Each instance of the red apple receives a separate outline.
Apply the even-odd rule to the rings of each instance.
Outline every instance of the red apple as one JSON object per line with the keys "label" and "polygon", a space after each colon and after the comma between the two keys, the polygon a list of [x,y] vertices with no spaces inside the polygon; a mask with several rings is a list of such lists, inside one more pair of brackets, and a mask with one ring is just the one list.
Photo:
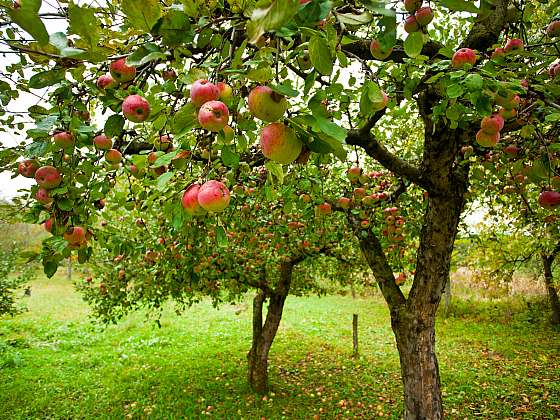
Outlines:
{"label": "red apple", "polygon": [[319,214],[323,215],[327,215],[331,213],[332,211],[331,206],[329,203],[325,202],[317,206],[317,210]]}
{"label": "red apple", "polygon": [[415,16],[417,23],[421,26],[426,26],[433,20],[434,16],[433,10],[429,7],[421,7],[421,8],[417,10],[414,16]]}
{"label": "red apple", "polygon": [[411,15],[406,18],[404,22],[404,29],[407,33],[411,33],[419,31],[420,27],[419,23],[417,21],[415,16]]}
{"label": "red apple", "polygon": [[372,55],[376,60],[380,60],[381,61],[387,59],[391,54],[393,50],[393,48],[384,49],[378,39],[373,39],[370,44],[370,51]]}
{"label": "red apple", "polygon": [[505,153],[511,156],[517,156],[521,149],[518,146],[514,145],[507,145],[503,150]]}
{"label": "red apple", "polygon": [[540,193],[538,200],[540,206],[547,209],[551,209],[556,207],[560,205],[560,192],[554,191],[544,191]]}
{"label": "red apple", "polygon": [[504,52],[508,53],[516,51],[522,51],[524,48],[524,44],[522,40],[518,38],[514,38],[514,39],[509,40],[504,47]]}
{"label": "red apple", "polygon": [[107,150],[111,149],[112,145],[112,140],[104,134],[99,134],[101,135],[97,135],[93,140],[93,143],[96,149],[101,150]]}
{"label": "red apple", "polygon": [[548,70],[549,77],[552,79],[555,79],[560,73],[560,63],[555,63],[551,64]]}
{"label": "red apple", "polygon": [[18,163],[18,173],[23,176],[27,178],[33,178],[39,166],[38,162],[34,160],[25,160],[23,161]]}
{"label": "red apple", "polygon": [[352,167],[347,170],[347,176],[350,182],[352,183],[357,182],[362,173],[362,171],[360,167],[359,167],[356,166]]}
{"label": "red apple", "polygon": [[42,224],[45,230],[50,233],[52,230],[54,222],[55,221],[53,217],[51,217],[48,219]]}
{"label": "red apple", "polygon": [[154,145],[157,151],[169,151],[173,148],[173,144],[171,138],[167,135],[161,135],[154,141]]}
{"label": "red apple", "polygon": [[295,131],[282,123],[271,123],[262,129],[260,140],[260,146],[265,157],[281,164],[290,164],[300,155],[303,145],[296,135]]}
{"label": "red apple", "polygon": [[60,132],[56,133],[53,135],[53,139],[55,144],[62,149],[66,149],[70,148],[74,146],[75,142],[74,136],[69,132],[64,131],[66,132]]}
{"label": "red apple", "polygon": [[125,57],[112,62],[109,69],[111,75],[116,82],[120,84],[133,80],[136,75],[136,67],[132,66],[127,66]]}
{"label": "red apple", "polygon": [[356,188],[355,188],[353,192],[354,198],[357,200],[361,200],[366,195],[366,191],[364,188],[360,187]]}
{"label": "red apple", "polygon": [[500,134],[501,133],[497,132],[493,134],[488,134],[481,130],[479,130],[476,135],[476,140],[478,144],[484,147],[491,147],[495,146],[498,142],[500,138]]}
{"label": "red apple", "polygon": [[505,56],[505,52],[503,48],[498,47],[497,49],[496,47],[491,56],[491,59],[495,60],[503,58]]}
{"label": "red apple", "polygon": [[555,20],[548,25],[546,32],[548,36],[552,38],[559,37],[560,35],[560,20]]}
{"label": "red apple", "polygon": [[352,203],[352,200],[346,197],[342,197],[337,200],[337,204],[340,208],[345,209],[351,208],[350,207]]}
{"label": "red apple", "polygon": [[199,205],[198,198],[200,188],[200,184],[191,184],[184,192],[182,198],[181,204],[187,213],[193,216],[197,216],[206,214],[206,210]]}
{"label": "red apple", "polygon": [[495,114],[490,117],[484,117],[481,122],[481,129],[484,133],[489,134],[494,134],[502,130],[504,126],[504,118],[497,114]]}
{"label": "red apple", "polygon": [[177,78],[177,74],[174,69],[167,69],[162,71],[162,77],[165,81],[174,80]]}
{"label": "red apple", "polygon": [[389,98],[387,94],[383,91],[381,91],[382,96],[382,100],[378,101],[372,102],[371,111],[373,112],[377,112],[383,110],[387,105],[389,101]]}
{"label": "red apple", "polygon": [[414,13],[417,10],[422,6],[422,0],[404,0],[404,9],[410,13]]}
{"label": "red apple", "polygon": [[453,55],[451,63],[453,68],[463,68],[466,64],[470,68],[476,64],[476,56],[475,52],[471,49],[467,48],[462,48],[457,51]]}
{"label": "red apple", "polygon": [[112,88],[116,86],[117,84],[113,78],[110,74],[106,74],[99,77],[96,84],[99,89],[103,90],[107,88]]}
{"label": "red apple", "polygon": [[45,205],[49,204],[53,201],[52,197],[50,197],[49,191],[42,187],[40,188],[39,188],[35,196],[36,200],[41,203]]}
{"label": "red apple", "polygon": [[87,240],[86,236],[86,232],[84,228],[79,226],[75,226],[69,228],[63,235],[64,239],[69,242],[69,248],[73,249],[82,247],[86,244]]}
{"label": "red apple", "polygon": [[51,189],[55,188],[61,184],[62,178],[61,174],[55,167],[51,166],[43,166],[35,171],[35,179],[38,185],[46,189]]}
{"label": "red apple", "polygon": [[223,82],[218,82],[216,86],[217,86],[219,94],[218,100],[219,99],[222,101],[227,102],[231,99],[232,95],[232,88],[227,83]]}
{"label": "red apple", "polygon": [[514,107],[513,109],[500,108],[498,112],[499,115],[505,120],[509,120],[515,118],[517,115],[517,111]]}
{"label": "red apple", "polygon": [[191,100],[197,107],[201,107],[204,103],[217,100],[219,97],[219,91],[217,86],[205,79],[199,79],[193,83],[190,92],[190,96]]}
{"label": "red apple", "polygon": [[198,195],[198,202],[202,208],[210,212],[221,212],[229,205],[230,195],[228,188],[221,182],[214,180],[210,180],[201,186]]}
{"label": "red apple", "polygon": [[248,100],[248,106],[252,115],[261,120],[268,122],[273,122],[279,120],[284,114],[288,107],[288,103],[285,97],[275,92],[271,88],[264,86],[258,86],[249,93]]}
{"label": "red apple", "polygon": [[116,164],[120,162],[122,158],[122,156],[121,152],[115,149],[109,149],[105,154],[105,159],[108,163],[112,164]]}
{"label": "red apple", "polygon": [[135,123],[139,123],[145,121],[149,117],[150,111],[150,105],[148,101],[143,97],[139,95],[131,95],[126,97],[122,104],[122,110],[125,117],[130,121]]}
{"label": "red apple", "polygon": [[227,106],[223,102],[214,100],[203,103],[198,113],[198,121],[203,128],[213,132],[221,131],[228,123],[229,119],[229,112]]}

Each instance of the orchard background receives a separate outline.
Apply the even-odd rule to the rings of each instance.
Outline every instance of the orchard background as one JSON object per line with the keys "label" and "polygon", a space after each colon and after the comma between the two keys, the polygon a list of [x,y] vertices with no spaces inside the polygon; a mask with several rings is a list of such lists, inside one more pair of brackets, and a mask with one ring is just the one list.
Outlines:
{"label": "orchard background", "polygon": [[[3,64],[0,76],[1,129],[19,142],[2,141],[0,163],[16,183],[27,177],[29,187],[3,206],[5,262],[0,281],[0,309],[9,316],[21,311],[21,293],[29,300],[30,312],[2,320],[4,364],[10,378],[2,384],[3,403],[15,417],[126,416],[321,418],[394,416],[409,419],[437,419],[448,415],[502,417],[558,417],[557,357],[560,310],[554,275],[559,245],[557,208],[560,204],[558,161],[560,3],[556,1],[491,0],[391,1],[221,1],[169,0],[81,2],[0,1]],[[197,361],[174,358],[183,367],[158,383],[124,376],[108,388],[109,364],[88,377],[83,360],[111,352],[103,344],[95,345],[70,369],[55,378],[44,368],[67,360],[39,350],[59,321],[80,334],[68,347],[122,340],[137,311],[152,318],[159,332],[134,323],[130,328],[155,338],[142,338],[143,369],[169,370],[163,346],[189,346]],[[30,405],[16,398],[23,378],[36,376],[67,389],[54,398],[52,391],[29,395]],[[101,402],[82,390],[82,404],[67,404],[80,381],[103,384]],[[509,381],[495,382],[505,368],[512,378],[533,378],[509,402]],[[457,361],[459,381],[443,374],[443,388],[437,356]],[[436,324],[441,298],[445,315],[458,319],[437,327],[442,337],[436,349]],[[73,324],[88,313],[101,325],[118,324],[103,330]],[[215,370],[215,384],[186,374],[192,370]],[[232,327],[219,334],[217,348],[211,346],[214,320]],[[493,345],[478,346],[480,329],[490,327]],[[320,321],[318,334],[291,310]],[[200,335],[189,338],[173,329],[165,330],[174,322]],[[464,217],[474,210],[485,222],[476,227]],[[74,266],[75,292],[60,278],[64,269],[70,278]],[[497,369],[489,374],[478,361],[481,353]],[[298,333],[283,335],[284,313]],[[67,338],[62,331],[51,348],[60,349]],[[451,303],[453,277],[458,281],[457,302]],[[382,343],[369,328],[383,324]],[[468,353],[447,334],[468,341]],[[209,404],[196,394],[210,393],[217,403]],[[297,406],[301,394],[318,401]],[[283,408],[267,407],[280,394]],[[239,368],[242,352],[247,354],[245,373]],[[76,301],[78,292],[90,307],[88,311]],[[340,328],[352,331],[347,346]],[[43,361],[33,367],[24,360],[36,357]],[[130,352],[117,350],[118,360],[129,358]],[[11,108],[33,98],[25,110]],[[221,386],[219,377],[232,375],[232,380]],[[36,286],[43,301],[41,306],[32,292]],[[529,366],[520,364],[530,349]],[[392,354],[376,364],[379,353]],[[27,331],[34,319],[41,327]],[[332,295],[321,301],[309,295]],[[475,321],[467,328],[462,317]]]}

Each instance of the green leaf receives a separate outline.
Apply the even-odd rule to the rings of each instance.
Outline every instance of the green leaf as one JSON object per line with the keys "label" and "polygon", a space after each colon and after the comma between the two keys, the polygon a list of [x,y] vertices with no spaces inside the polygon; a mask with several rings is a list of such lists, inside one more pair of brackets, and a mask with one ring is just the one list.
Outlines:
{"label": "green leaf", "polygon": [[118,114],[114,114],[109,117],[106,122],[104,126],[104,133],[109,137],[116,137],[120,136],[123,130],[125,124],[125,120],[122,116]]}
{"label": "green leaf", "polygon": [[545,117],[545,121],[549,122],[556,121],[560,121],[560,113],[557,112],[555,113],[550,114]]}
{"label": "green leaf", "polygon": [[448,86],[446,90],[446,93],[448,97],[452,99],[460,97],[464,92],[463,88],[460,84],[456,83],[458,84],[453,84]]}
{"label": "green leaf", "polygon": [[266,161],[265,166],[270,173],[278,180],[279,184],[282,184],[284,179],[284,171],[282,165],[278,163],[271,161]]}
{"label": "green leaf", "polygon": [[122,10],[128,18],[130,25],[145,32],[150,32],[152,28],[161,16],[161,8],[158,0],[144,0],[140,1],[136,0],[122,0]]}
{"label": "green leaf", "polygon": [[362,25],[367,24],[373,20],[372,15],[367,11],[366,11],[358,15],[349,13],[336,13],[337,19],[342,23],[346,25]]}
{"label": "green leaf", "polygon": [[453,11],[468,12],[478,14],[480,11],[472,0],[440,0],[440,4],[445,7]]}
{"label": "green leaf", "polygon": [[158,177],[157,182],[157,189],[161,191],[162,190],[163,190],[165,186],[171,179],[174,175],[174,173],[172,172],[166,172],[164,173]]}
{"label": "green leaf", "polygon": [[221,150],[221,158],[224,164],[225,165],[229,167],[237,167],[239,164],[240,160],[240,156],[236,153],[231,150],[228,145],[224,145]]}
{"label": "green leaf", "polygon": [[362,0],[363,5],[369,10],[379,15],[386,16],[395,17],[397,12],[393,9],[386,9],[387,2],[383,0]]}
{"label": "green leaf", "polygon": [[291,20],[298,10],[299,6],[299,0],[272,0],[270,4],[264,8],[259,8],[254,10],[251,16],[251,20],[247,25],[247,31],[250,43],[256,43],[261,36],[268,31],[280,28]]}
{"label": "green leaf", "polygon": [[295,90],[293,87],[286,85],[280,85],[270,84],[269,87],[274,91],[282,95],[289,97],[296,97],[299,95],[299,91]]}
{"label": "green leaf", "polygon": [[154,44],[150,43],[144,45],[140,47],[131,55],[127,58],[126,63],[131,66],[141,66],[149,62],[166,58],[166,55]]}
{"label": "green leaf", "polygon": [[178,154],[179,150],[176,150],[169,153],[159,156],[153,164],[154,167],[159,167],[167,165],[169,165],[175,156]]}
{"label": "green leaf", "polygon": [[162,42],[168,46],[173,47],[192,42],[194,40],[194,36],[188,16],[184,13],[180,11],[171,9],[162,19],[161,24],[156,31],[162,36]]}
{"label": "green leaf", "polygon": [[422,33],[418,31],[419,32],[414,32],[409,34],[406,39],[404,43],[404,48],[405,52],[408,56],[412,58],[417,57],[421,53],[424,43],[424,39]]}
{"label": "green leaf", "polygon": [[342,161],[345,161],[347,156],[347,152],[342,143],[335,139],[323,133],[319,133],[317,137],[311,142],[309,146],[310,150],[320,153],[324,154],[331,153],[337,157]]}
{"label": "green leaf", "polygon": [[45,275],[49,278],[53,277],[56,272],[58,268],[58,263],[57,261],[49,260],[44,260],[43,263],[44,271]]}
{"label": "green leaf", "polygon": [[246,75],[248,79],[262,83],[273,79],[274,75],[272,67],[269,64],[260,68],[250,70]]}
{"label": "green leaf", "polygon": [[465,85],[469,91],[476,91],[482,89],[483,85],[483,79],[480,75],[475,73],[476,74],[469,74],[465,79]]}
{"label": "green leaf", "polygon": [[71,211],[74,205],[74,203],[70,200],[66,198],[64,198],[62,199],[57,201],[56,205],[57,205],[60,210],[65,211]]}
{"label": "green leaf", "polygon": [[317,35],[310,39],[309,44],[309,54],[311,62],[316,70],[320,73],[327,76],[331,74],[333,70],[333,60],[331,52],[326,40],[322,37]]}
{"label": "green leaf", "polygon": [[173,134],[177,134],[183,131],[192,129],[192,128],[197,126],[198,122],[195,104],[189,103],[184,106],[173,116],[172,125]]}
{"label": "green leaf", "polygon": [[46,87],[51,86],[63,80],[65,75],[64,70],[51,70],[42,72],[36,74],[31,77],[28,83],[28,87],[32,89],[41,89]]}
{"label": "green leaf", "polygon": [[21,2],[20,8],[8,8],[8,14],[13,22],[31,35],[40,45],[45,45],[49,43],[49,35],[44,24],[39,16],[39,11],[41,7],[42,0],[26,0]]}
{"label": "green leaf", "polygon": [[70,3],[68,8],[69,24],[69,32],[80,36],[80,37],[85,43],[88,49],[92,50],[97,48],[97,44],[100,39],[100,25],[95,15],[95,11],[93,8],[85,7],[79,7],[74,2]]}
{"label": "green leaf", "polygon": [[325,118],[319,117],[318,119],[316,116],[317,127],[325,134],[341,142],[342,142],[346,139],[347,133],[346,129]]}
{"label": "green leaf", "polygon": [[216,237],[217,243],[219,247],[226,247],[228,243],[227,235],[226,234],[225,229],[221,226],[217,226],[216,229]]}
{"label": "green leaf", "polygon": [[79,55],[85,52],[84,50],[70,47],[68,45],[68,40],[65,34],[61,32],[58,32],[50,35],[50,44],[56,47],[60,51],[62,56],[67,57],[71,57]]}

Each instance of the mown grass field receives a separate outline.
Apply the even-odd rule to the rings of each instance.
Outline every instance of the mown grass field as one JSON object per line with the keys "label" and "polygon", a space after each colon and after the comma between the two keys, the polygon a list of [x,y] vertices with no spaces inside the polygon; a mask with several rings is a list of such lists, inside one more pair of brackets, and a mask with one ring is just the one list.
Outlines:
{"label": "mown grass field", "polygon": [[[29,311],[12,319],[0,319],[0,419],[62,418],[111,419],[132,418],[173,419],[177,418],[268,419],[400,418],[402,392],[397,354],[385,306],[379,297],[353,299],[345,296],[300,298],[289,297],[280,331],[272,348],[270,376],[273,390],[267,397],[258,397],[249,390],[245,380],[245,356],[250,344],[250,311],[248,305],[225,306],[216,311],[209,303],[200,304],[178,317],[170,306],[163,316],[161,329],[138,312],[119,324],[105,328],[90,324],[87,308],[71,285],[61,277],[34,281],[32,296],[26,300]],[[492,302],[456,301],[449,317],[438,318],[438,351],[446,413],[449,418],[560,418],[560,333],[543,322],[544,307],[535,304],[530,307],[519,301]],[[354,310],[360,315],[360,358],[351,358],[351,321]]]}

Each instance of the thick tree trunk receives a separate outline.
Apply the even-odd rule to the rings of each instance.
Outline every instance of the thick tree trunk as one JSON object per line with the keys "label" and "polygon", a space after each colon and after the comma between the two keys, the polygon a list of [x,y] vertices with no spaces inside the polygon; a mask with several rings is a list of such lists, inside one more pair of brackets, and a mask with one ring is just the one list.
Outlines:
{"label": "thick tree trunk", "polygon": [[392,320],[392,325],[395,335],[400,359],[402,379],[404,387],[405,419],[423,419],[430,420],[443,418],[443,411],[440,387],[439,370],[435,350],[435,340],[434,317],[428,313],[415,315],[405,310],[395,315]]}
{"label": "thick tree trunk", "polygon": [[430,197],[425,216],[420,245],[418,252],[414,283],[407,300],[396,284],[393,274],[377,238],[372,234],[360,240],[362,250],[373,272],[390,309],[392,325],[399,353],[404,391],[405,412],[403,417],[407,420],[418,419],[434,420],[443,418],[443,412],[438,365],[435,350],[435,317],[444,289],[449,278],[450,264],[454,241],[463,205],[461,190],[456,193],[443,196]]}
{"label": "thick tree trunk", "polygon": [[543,264],[545,285],[547,290],[548,295],[551,307],[552,314],[551,319],[551,323],[556,325],[560,324],[560,302],[558,296],[558,294],[553,282],[552,265],[555,255],[548,256],[543,254],[541,256]]}
{"label": "thick tree trunk", "polygon": [[[267,296],[264,291],[259,292],[255,297],[253,303],[253,332],[252,347],[248,354],[248,380],[251,387],[254,391],[261,394],[268,392],[268,355],[280,323],[286,298],[289,292],[291,284],[293,268],[296,262],[291,261],[282,263],[280,269],[280,281],[274,291],[269,291]],[[264,301],[268,296],[269,302],[266,319],[263,325],[262,310]]]}

